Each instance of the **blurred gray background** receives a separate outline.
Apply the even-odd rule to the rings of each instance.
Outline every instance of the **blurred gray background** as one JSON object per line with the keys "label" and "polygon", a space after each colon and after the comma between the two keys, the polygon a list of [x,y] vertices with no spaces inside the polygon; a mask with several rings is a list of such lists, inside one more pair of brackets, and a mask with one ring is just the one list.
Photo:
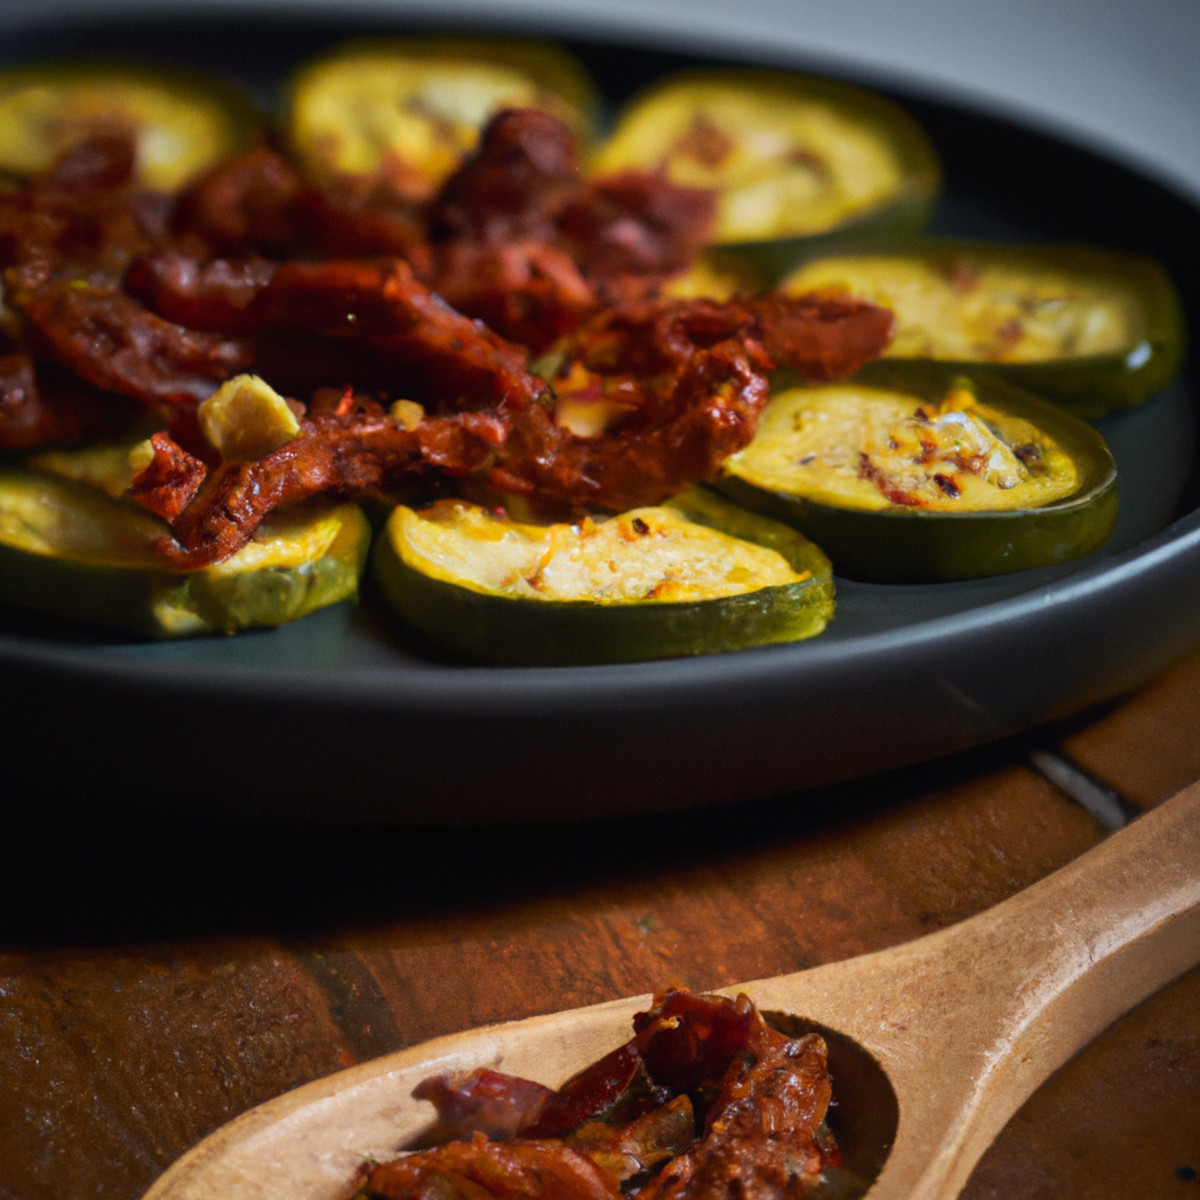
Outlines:
{"label": "blurred gray background", "polygon": [[[869,69],[881,79],[927,87],[939,96],[986,101],[1115,155],[1200,198],[1200,0],[257,0],[253,7],[302,12],[450,14],[538,22],[563,35],[601,30],[612,20],[683,49],[711,49],[722,44],[744,51],[796,51],[808,59]],[[94,16],[101,11],[198,13],[246,8],[248,0],[0,0],[0,33],[33,20]]]}

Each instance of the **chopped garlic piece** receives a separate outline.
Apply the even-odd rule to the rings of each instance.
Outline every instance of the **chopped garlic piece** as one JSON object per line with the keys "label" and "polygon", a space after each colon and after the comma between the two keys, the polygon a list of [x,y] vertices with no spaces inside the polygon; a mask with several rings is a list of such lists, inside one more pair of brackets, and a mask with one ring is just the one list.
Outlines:
{"label": "chopped garlic piece", "polygon": [[284,398],[259,377],[245,373],[229,380],[199,406],[197,416],[203,434],[225,460],[253,461],[263,457],[290,441],[299,431],[299,422]]}
{"label": "chopped garlic piece", "polygon": [[425,416],[424,409],[419,403],[405,399],[401,399],[394,402],[389,409],[389,415],[392,420],[406,430],[411,430],[416,428]]}

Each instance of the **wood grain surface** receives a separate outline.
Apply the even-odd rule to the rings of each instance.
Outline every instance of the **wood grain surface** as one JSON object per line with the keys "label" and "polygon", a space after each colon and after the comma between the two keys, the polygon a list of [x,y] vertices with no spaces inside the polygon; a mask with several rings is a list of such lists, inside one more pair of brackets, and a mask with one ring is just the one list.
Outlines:
{"label": "wood grain surface", "polygon": [[[814,792],[661,817],[468,830],[201,825],[172,819],[168,794],[154,819],[91,806],[87,796],[60,803],[10,798],[0,853],[0,1199],[5,1200],[133,1200],[184,1150],[228,1119],[275,1094],[353,1063],[446,1032],[678,984],[701,989],[800,969],[898,943],[959,920],[1027,886],[1107,836],[1103,824],[1070,793],[1097,792],[1148,809],[1200,775],[1200,655],[1128,698],[1062,725],[921,768]],[[1191,972],[1116,1024],[1054,1076],[1011,1121],[973,1175],[966,1198],[1200,1198],[1200,972]],[[1047,763],[1072,773],[1046,778]]]}

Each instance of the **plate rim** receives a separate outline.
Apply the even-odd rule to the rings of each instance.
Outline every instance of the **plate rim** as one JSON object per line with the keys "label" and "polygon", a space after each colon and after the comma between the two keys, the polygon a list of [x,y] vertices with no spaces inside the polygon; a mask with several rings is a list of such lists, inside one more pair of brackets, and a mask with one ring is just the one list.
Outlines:
{"label": "plate rim", "polygon": [[[157,693],[165,698],[224,696],[244,706],[268,700],[282,707],[344,708],[350,713],[377,708],[393,718],[420,709],[424,716],[486,718],[502,701],[512,717],[579,719],[596,714],[624,719],[653,711],[667,699],[684,715],[714,708],[714,689],[756,690],[755,702],[790,700],[813,680],[822,681],[872,660],[892,660],[919,645],[936,645],[942,652],[1019,621],[1050,625],[1097,595],[1117,608],[1140,597],[1159,574],[1200,584],[1200,510],[1197,506],[1131,546],[1058,568],[1051,578],[993,600],[893,628],[858,634],[847,640],[829,639],[684,659],[578,667],[524,667],[457,665],[417,660],[338,670],[290,666],[236,665],[139,657],[124,645],[59,643],[0,628],[0,665],[42,673],[47,688],[105,684],[125,694]],[[1200,203],[1147,170],[1017,111],[990,109],[931,82],[885,76],[879,90],[899,88],[911,96],[978,116],[1002,120],[1020,131],[1066,143],[1140,179],[1183,202],[1200,223]],[[1114,681],[1112,694],[1146,678],[1187,649],[1200,644],[1200,621],[1187,630],[1172,629],[1168,640],[1136,670]],[[637,40],[639,31],[611,15],[588,35]],[[237,0],[220,8],[244,18],[270,16],[275,7],[255,0]],[[845,64],[856,80],[881,77],[869,64]],[[372,11],[383,20],[412,18],[413,10]],[[1029,719],[1033,725],[1064,713],[1051,710]],[[322,6],[300,5],[308,14],[329,17]],[[571,38],[568,30],[552,33],[534,22],[548,36]],[[530,21],[507,22],[528,31]],[[1094,685],[1085,702],[1100,698]],[[0,687],[0,706],[10,689]],[[505,24],[492,12],[490,24]]]}

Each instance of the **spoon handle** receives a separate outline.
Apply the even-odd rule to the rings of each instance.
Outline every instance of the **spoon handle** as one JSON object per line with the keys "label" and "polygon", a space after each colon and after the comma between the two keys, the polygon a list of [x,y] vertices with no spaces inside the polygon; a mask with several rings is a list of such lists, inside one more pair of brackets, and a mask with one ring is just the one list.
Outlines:
{"label": "spoon handle", "polygon": [[1115,1019],[1200,961],[1200,782],[1147,813],[1065,867],[999,905],[933,935],[882,952],[745,989],[763,1006],[787,1008],[848,1033],[878,1057],[896,1091],[900,1116],[895,1144],[869,1200],[949,1200],[958,1195],[977,1161],[1012,1114],[1052,1072]]}
{"label": "spoon handle", "polygon": [[[953,1200],[1003,1123],[1053,1070],[1120,1014],[1200,960],[1200,782],[1038,884],[965,922],[886,951],[725,990],[747,992],[762,1008],[806,1017],[850,1036],[882,1063],[899,1102],[899,1122],[891,1150],[869,1200]],[[643,996],[444,1037],[316,1081],[244,1114],[188,1153],[152,1187],[145,1200],[190,1200],[340,1197],[363,1159],[385,1157],[428,1121],[430,1113],[411,1091],[426,1075],[490,1066],[535,1078],[562,1079],[625,1040],[632,1015],[651,1000]]]}

